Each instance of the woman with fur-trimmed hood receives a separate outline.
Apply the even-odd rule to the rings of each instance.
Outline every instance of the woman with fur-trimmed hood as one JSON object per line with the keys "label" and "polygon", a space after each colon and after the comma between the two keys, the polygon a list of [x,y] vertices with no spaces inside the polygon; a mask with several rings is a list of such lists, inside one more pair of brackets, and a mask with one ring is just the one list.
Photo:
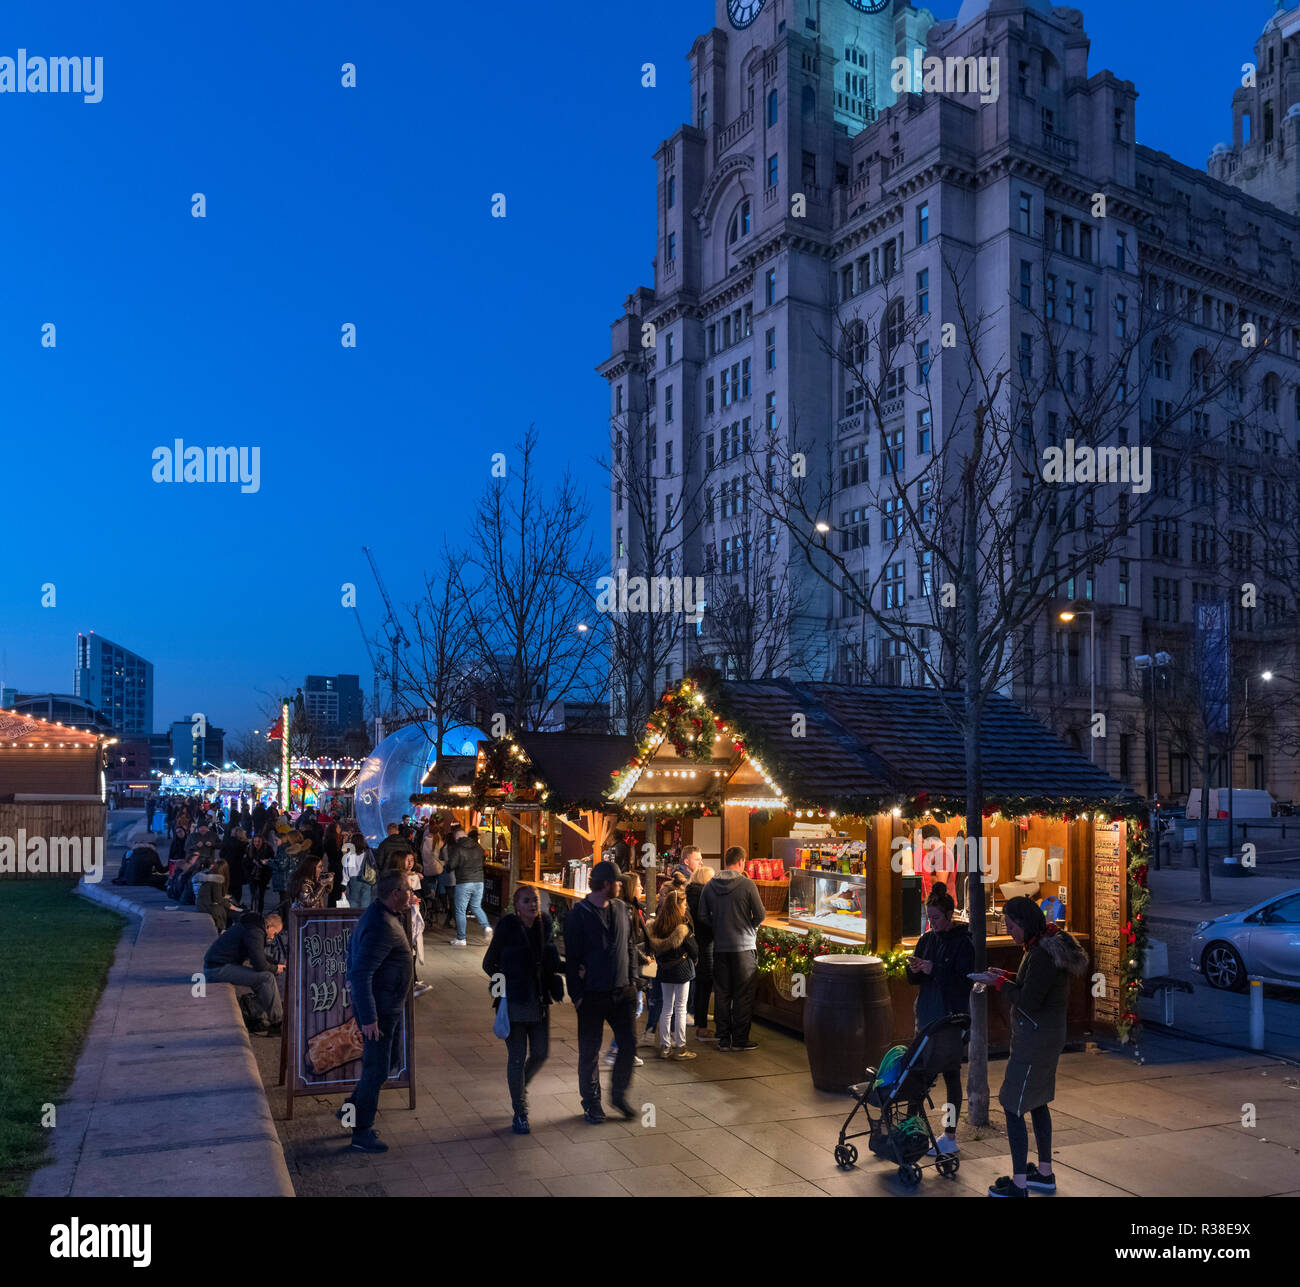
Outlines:
{"label": "woman with fur-trimmed hood", "polygon": [[[1006,902],[1004,913],[1010,935],[1026,949],[1015,977],[994,968],[976,977],[1010,999],[1011,1049],[998,1099],[1005,1113],[1014,1175],[1001,1177],[988,1189],[991,1197],[1026,1197],[1029,1189],[1049,1194],[1057,1191],[1052,1168],[1050,1102],[1054,1097],[1056,1067],[1066,1040],[1066,1016],[1071,976],[1084,975],[1088,968],[1088,956],[1072,936],[1054,924],[1047,924],[1042,910],[1028,898],[1016,897]],[[1028,1133],[1023,1116],[1030,1113],[1038,1152],[1038,1165],[1028,1164]]]}
{"label": "woman with fur-trimmed hood", "polygon": [[647,927],[646,934],[648,945],[657,963],[657,979],[663,989],[663,1001],[658,1024],[659,1053],[661,1058],[691,1059],[696,1057],[695,1052],[687,1049],[685,1034],[688,996],[699,954],[688,911],[685,881],[678,878],[667,886],[657,915]]}

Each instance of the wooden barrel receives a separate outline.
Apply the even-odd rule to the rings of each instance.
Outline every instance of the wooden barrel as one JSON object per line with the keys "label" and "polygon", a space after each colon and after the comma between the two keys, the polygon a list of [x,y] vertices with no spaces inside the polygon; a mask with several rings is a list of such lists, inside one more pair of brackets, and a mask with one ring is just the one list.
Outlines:
{"label": "wooden barrel", "polygon": [[891,999],[883,962],[875,956],[840,954],[815,957],[804,1014],[804,1036],[814,1085],[822,1090],[845,1094],[850,1086],[863,1080],[867,1066],[877,1067],[880,1059],[893,1043],[892,1035],[893,1021]]}

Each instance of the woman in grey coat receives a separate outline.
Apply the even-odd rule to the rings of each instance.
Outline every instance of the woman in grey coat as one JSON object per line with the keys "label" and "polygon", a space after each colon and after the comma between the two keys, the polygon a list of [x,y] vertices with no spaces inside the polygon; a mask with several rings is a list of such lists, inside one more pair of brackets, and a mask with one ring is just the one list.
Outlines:
{"label": "woman in grey coat", "polygon": [[[1000,1177],[987,1191],[994,1197],[1027,1197],[1029,1189],[1047,1194],[1057,1191],[1051,1161],[1051,1119],[1048,1105],[1054,1097],[1055,1071],[1066,1040],[1066,1016],[1071,975],[1084,975],[1088,966],[1087,955],[1071,935],[1047,923],[1040,908],[1026,897],[1010,898],[1003,911],[1013,940],[1026,949],[1015,976],[993,968],[974,978],[992,986],[1010,999],[1011,1048],[999,1097],[1005,1116],[1014,1174]],[[1038,1166],[1028,1163],[1028,1136],[1024,1114],[1030,1113],[1038,1152]]]}

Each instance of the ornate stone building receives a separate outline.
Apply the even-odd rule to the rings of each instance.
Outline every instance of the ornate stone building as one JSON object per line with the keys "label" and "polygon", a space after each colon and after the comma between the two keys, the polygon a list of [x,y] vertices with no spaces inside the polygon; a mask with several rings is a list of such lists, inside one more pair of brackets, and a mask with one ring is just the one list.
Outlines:
{"label": "ornate stone building", "polygon": [[[709,605],[657,668],[665,679],[702,659],[725,671],[847,682],[918,683],[905,653],[791,555],[789,533],[754,517],[754,444],[771,426],[813,435],[835,481],[826,538],[851,555],[872,590],[903,604],[931,593],[928,571],[893,545],[883,486],[908,487],[949,434],[967,432],[955,366],[944,362],[939,328],[962,312],[989,319],[981,344],[1010,374],[1032,372],[1043,386],[1027,430],[1038,442],[1059,441],[1080,397],[1152,317],[1162,338],[1133,355],[1139,369],[1120,380],[1121,440],[1136,444],[1207,378],[1205,364],[1249,323],[1268,347],[1249,367],[1250,386],[1199,412],[1187,470],[1155,477],[1163,503],[1086,576],[1072,579],[1024,640],[1010,692],[1087,750],[1091,680],[1109,728],[1095,748],[1098,763],[1141,790],[1182,797],[1196,771],[1164,711],[1152,746],[1151,707],[1161,694],[1137,659],[1166,651],[1184,675],[1193,662],[1195,605],[1247,582],[1258,586],[1259,607],[1234,611],[1234,656],[1296,678],[1296,591],[1274,577],[1277,545],[1254,519],[1300,439],[1300,312],[1292,295],[1300,220],[1136,141],[1137,87],[1107,70],[1091,70],[1082,13],[1036,0],[964,0],[954,21],[905,4],[841,0],[715,0],[715,25],[692,46],[691,118],[657,150],[658,230],[653,283],[628,295],[601,372],[611,388],[611,549],[615,572],[703,576]],[[836,352],[857,320],[884,329],[892,300],[906,305],[909,350],[875,416]],[[778,661],[741,659],[715,611],[733,581],[773,616],[784,589],[790,614]],[[1300,784],[1279,728],[1240,726],[1233,781],[1294,799]],[[634,506],[628,488],[644,471],[650,500]],[[1274,76],[1290,75],[1291,43],[1280,44]],[[931,83],[920,57],[945,59]],[[1067,627],[1057,613],[1073,605],[1079,614]],[[900,84],[892,60],[911,62]]]}

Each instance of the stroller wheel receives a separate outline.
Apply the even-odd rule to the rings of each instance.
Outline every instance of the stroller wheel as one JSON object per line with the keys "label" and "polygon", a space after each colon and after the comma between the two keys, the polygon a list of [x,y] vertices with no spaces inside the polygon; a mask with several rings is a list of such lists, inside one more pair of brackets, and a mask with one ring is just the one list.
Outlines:
{"label": "stroller wheel", "polygon": [[903,1184],[909,1187],[918,1186],[921,1180],[921,1168],[915,1164],[908,1166],[899,1166],[898,1177]]}
{"label": "stroller wheel", "polygon": [[936,1169],[941,1176],[948,1178],[955,1178],[960,1164],[960,1159],[954,1156],[940,1156],[936,1162]]}
{"label": "stroller wheel", "polygon": [[854,1145],[839,1144],[834,1151],[834,1155],[837,1165],[846,1169],[851,1167],[857,1162],[858,1152]]}

